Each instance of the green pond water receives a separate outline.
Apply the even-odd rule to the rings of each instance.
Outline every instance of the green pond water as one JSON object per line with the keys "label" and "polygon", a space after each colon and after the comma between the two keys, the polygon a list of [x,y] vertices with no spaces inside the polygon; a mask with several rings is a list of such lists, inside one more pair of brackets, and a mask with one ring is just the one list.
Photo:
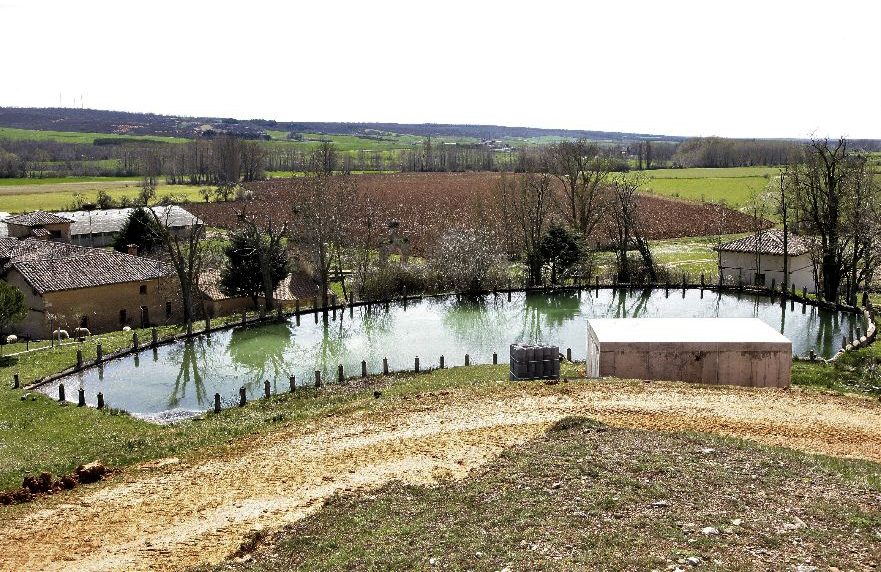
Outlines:
{"label": "green pond water", "polygon": [[[573,359],[585,359],[587,317],[758,317],[792,340],[794,354],[803,355],[812,349],[820,356],[832,356],[841,345],[842,335],[850,336],[856,326],[865,327],[862,316],[820,309],[749,294],[718,294],[711,291],[616,291],[602,289],[598,291],[514,294],[509,302],[504,294],[470,298],[436,298],[384,306],[360,307],[329,314],[327,322],[313,314],[303,314],[298,325],[296,319],[256,326],[239,327],[152,349],[89,369],[64,379],[68,399],[76,400],[78,387],[84,388],[87,402],[93,405],[101,391],[108,405],[159,421],[211,409],[215,392],[220,394],[225,407],[237,403],[239,387],[245,386],[250,400],[262,396],[264,379],[270,381],[273,393],[288,391],[290,374],[296,376],[298,384],[314,382],[314,370],[321,370],[324,382],[335,381],[338,363],[343,365],[346,375],[360,375],[362,359],[367,361],[369,373],[381,373],[383,356],[388,358],[390,370],[413,369],[414,357],[419,355],[421,369],[436,367],[442,354],[447,366],[463,365],[466,352],[474,363],[491,363],[493,351],[504,364],[510,343],[548,343],[572,349]],[[42,388],[51,395],[57,395],[57,383]]]}

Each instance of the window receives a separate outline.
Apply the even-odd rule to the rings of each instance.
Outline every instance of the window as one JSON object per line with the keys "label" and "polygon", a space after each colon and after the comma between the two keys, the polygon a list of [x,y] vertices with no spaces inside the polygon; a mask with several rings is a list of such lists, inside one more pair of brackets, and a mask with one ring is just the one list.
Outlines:
{"label": "window", "polygon": [[147,293],[147,286],[145,285],[141,285],[140,288],[140,294],[142,295],[146,295]]}
{"label": "window", "polygon": [[166,317],[171,317],[172,313],[172,304],[170,301],[166,301],[165,305],[165,309]]}
{"label": "window", "polygon": [[765,284],[765,274],[763,273],[756,273],[755,276],[755,280],[754,285],[759,286],[764,286]]}
{"label": "window", "polygon": [[119,311],[119,322],[121,325],[125,325],[127,321],[127,310],[123,309]]}

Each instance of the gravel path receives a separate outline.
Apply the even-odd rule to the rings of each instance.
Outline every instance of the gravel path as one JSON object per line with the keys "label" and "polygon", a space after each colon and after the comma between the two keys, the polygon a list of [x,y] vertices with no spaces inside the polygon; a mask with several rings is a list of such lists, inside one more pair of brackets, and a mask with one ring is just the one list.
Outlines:
{"label": "gravel path", "polygon": [[811,392],[740,388],[700,388],[671,383],[605,382],[572,382],[555,385],[500,385],[498,392],[459,390],[371,402],[367,409],[343,416],[332,416],[287,426],[271,434],[244,438],[208,460],[164,459],[130,469],[103,485],[79,489],[31,506],[33,511],[17,510],[0,523],[5,548],[0,554],[0,570],[76,570],[165,569],[217,562],[235,551],[251,532],[298,520],[318,508],[334,491],[371,489],[392,479],[425,484],[443,477],[461,477],[505,448],[525,442],[564,415],[587,415],[615,425],[669,431],[690,430],[732,435],[771,445],[783,445],[806,451],[881,461],[881,403],[867,399],[838,397]]}

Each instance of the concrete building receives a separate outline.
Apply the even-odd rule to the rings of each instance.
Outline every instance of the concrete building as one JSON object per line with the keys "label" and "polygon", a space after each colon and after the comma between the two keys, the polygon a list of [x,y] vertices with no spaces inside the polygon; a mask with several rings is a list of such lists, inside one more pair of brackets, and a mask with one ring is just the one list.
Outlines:
{"label": "concrete building", "polygon": [[[0,224],[0,236],[10,236],[21,238],[36,236],[33,231],[40,228],[47,230],[52,234],[51,239],[83,246],[100,247],[111,245],[115,234],[121,229],[134,208],[109,209],[85,210],[50,213],[39,211],[22,215],[10,215],[6,213],[0,213],[0,219],[7,224]],[[173,233],[180,235],[196,224],[201,224],[200,220],[179,205],[149,207],[163,224],[171,229]]]}
{"label": "concrete building", "polygon": [[0,238],[0,277],[19,288],[24,294],[29,311],[24,319],[13,328],[14,333],[35,338],[49,338],[54,330],[60,328],[70,331],[78,327],[84,327],[95,333],[117,330],[125,326],[138,327],[176,322],[182,319],[179,282],[171,266],[160,261],[117,252],[112,250],[83,247],[46,240],[6,238]]}
{"label": "concrete building", "polygon": [[788,276],[784,276],[783,231],[771,229],[714,247],[719,254],[719,274],[724,281],[770,287],[772,283],[778,286],[785,284],[790,288],[794,283],[798,290],[806,289],[814,294],[817,290],[811,254],[811,243],[809,239],[789,233],[787,248],[789,261],[789,269]]}
{"label": "concrete building", "polygon": [[588,377],[613,377],[633,379],[665,380],[758,387],[788,387],[790,382],[792,355],[792,344],[788,339],[760,320],[753,318],[628,318],[624,319],[589,319],[587,327],[587,348],[586,371]]}

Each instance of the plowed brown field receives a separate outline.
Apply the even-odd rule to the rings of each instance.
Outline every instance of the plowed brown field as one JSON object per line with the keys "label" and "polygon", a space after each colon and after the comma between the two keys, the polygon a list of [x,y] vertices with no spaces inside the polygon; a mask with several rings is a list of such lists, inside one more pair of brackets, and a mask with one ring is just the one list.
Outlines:
{"label": "plowed brown field", "polygon": [[[469,172],[465,173],[422,173],[366,174],[354,176],[359,189],[378,206],[382,220],[399,219],[403,231],[409,235],[414,251],[423,252],[430,248],[439,233],[450,224],[458,221],[473,222],[478,212],[488,206],[501,174],[493,172]],[[740,212],[703,203],[643,194],[640,198],[642,222],[649,239],[655,240],[688,236],[706,236],[720,234],[720,210],[724,213],[721,234],[744,232],[754,229],[753,217]],[[297,199],[292,188],[285,178],[247,184],[255,194],[255,199],[246,203],[237,201],[193,204],[191,210],[210,225],[231,228],[236,224],[236,212],[247,206],[248,211],[255,214],[270,214],[277,218],[290,212]],[[594,237],[602,240],[605,225],[601,225],[600,235]]]}

